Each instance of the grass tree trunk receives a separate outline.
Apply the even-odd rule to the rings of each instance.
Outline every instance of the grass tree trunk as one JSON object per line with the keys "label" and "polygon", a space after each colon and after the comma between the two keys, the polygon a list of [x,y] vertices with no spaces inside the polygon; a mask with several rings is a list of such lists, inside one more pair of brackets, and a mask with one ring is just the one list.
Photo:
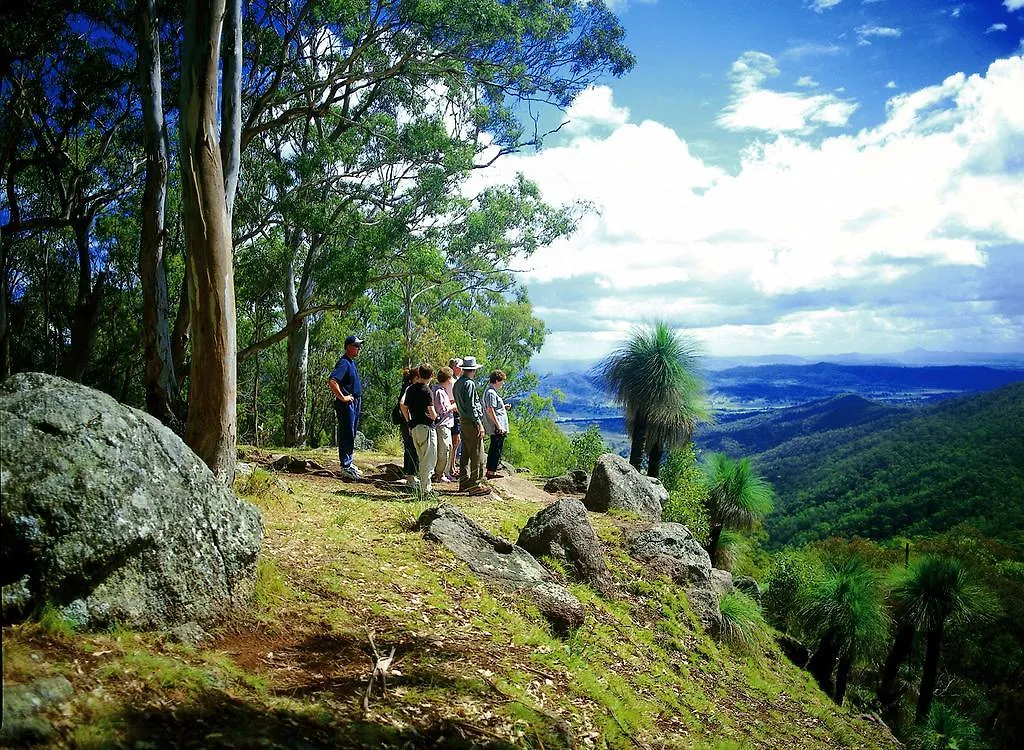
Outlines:
{"label": "grass tree trunk", "polygon": [[900,668],[910,656],[912,650],[915,631],[913,626],[905,624],[899,627],[893,644],[885,660],[877,695],[882,711],[883,718],[890,727],[894,728],[894,724],[898,715],[898,706],[899,694],[897,687]]}
{"label": "grass tree trunk", "polygon": [[919,696],[916,711],[916,721],[920,723],[926,720],[930,713],[935,691],[940,654],[944,631],[944,622],[940,621],[937,627],[927,633],[925,654]]}
{"label": "grass tree trunk", "polygon": [[661,441],[655,441],[650,448],[648,455],[648,461],[647,476],[654,478],[658,478],[660,474],[660,470],[663,457],[663,445]]}
{"label": "grass tree trunk", "polygon": [[830,631],[823,635],[816,650],[807,664],[807,668],[820,687],[828,695],[832,697],[835,693],[833,675],[838,657],[835,634]]}
{"label": "grass tree trunk", "polygon": [[169,316],[169,299],[164,250],[166,232],[165,211],[168,186],[169,162],[166,126],[163,111],[161,81],[161,61],[155,0],[138,0],[136,26],[138,49],[138,71],[140,83],[146,157],[146,172],[142,203],[142,222],[140,242],[139,268],[143,297],[143,332],[145,356],[145,382],[147,411],[180,433],[182,427],[178,415],[179,392],[173,362]]}
{"label": "grass tree trunk", "polygon": [[647,432],[647,420],[646,415],[639,414],[634,421],[633,426],[630,459],[630,464],[640,472],[644,456]]}
{"label": "grass tree trunk", "polygon": [[[186,441],[222,482],[231,483],[234,473],[237,420],[236,324],[231,232],[217,124],[220,45],[226,0],[188,0],[183,37],[180,125],[180,152],[184,230],[187,252],[187,273],[192,334],[192,351]],[[225,76],[224,86],[235,86],[235,80]],[[232,137],[226,131],[221,137]]]}
{"label": "grass tree trunk", "polygon": [[841,706],[844,700],[848,685],[850,672],[852,667],[852,654],[845,654],[839,659],[836,676],[834,699],[837,704]]}

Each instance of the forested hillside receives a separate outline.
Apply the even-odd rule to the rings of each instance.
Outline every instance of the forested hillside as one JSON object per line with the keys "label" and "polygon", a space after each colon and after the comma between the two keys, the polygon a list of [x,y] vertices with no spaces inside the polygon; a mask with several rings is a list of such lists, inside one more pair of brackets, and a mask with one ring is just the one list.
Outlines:
{"label": "forested hillside", "polygon": [[879,404],[852,393],[803,405],[711,425],[701,428],[697,433],[696,442],[704,451],[719,451],[738,456],[762,453],[797,437],[829,431],[855,427],[859,428],[858,435],[910,414],[908,408]]}
{"label": "forested hillside", "polygon": [[773,544],[797,544],[830,536],[862,536],[879,539],[901,534],[910,536],[940,532],[965,521],[990,536],[1008,540],[1020,539],[1024,520],[1024,383],[1016,383],[985,394],[953,399],[909,413],[905,418],[888,417],[891,423],[876,430],[871,425],[809,434],[789,440],[755,457],[758,466],[779,493],[775,511],[765,521]]}

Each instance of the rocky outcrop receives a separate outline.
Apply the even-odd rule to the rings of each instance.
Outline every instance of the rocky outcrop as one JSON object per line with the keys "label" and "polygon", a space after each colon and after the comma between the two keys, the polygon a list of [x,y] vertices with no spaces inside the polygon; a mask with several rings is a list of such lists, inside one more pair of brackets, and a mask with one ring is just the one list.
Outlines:
{"label": "rocky outcrop", "polygon": [[624,459],[614,454],[604,454],[596,462],[584,501],[586,508],[596,512],[607,512],[612,509],[631,512],[646,520],[657,523],[661,521],[663,507],[668,498],[668,493],[660,481],[642,475]]}
{"label": "rocky outcrop", "polygon": [[566,498],[554,503],[530,518],[518,537],[517,544],[536,557],[551,556],[569,567],[579,579],[606,593],[613,589],[612,579],[606,563],[603,550],[591,524],[585,507],[579,500]]}
{"label": "rocky outcrop", "polygon": [[724,596],[734,592],[736,589],[731,572],[715,568],[711,570],[711,578],[710,582],[711,588],[719,600]]}
{"label": "rocky outcrop", "polygon": [[651,569],[669,576],[674,582],[684,586],[696,586],[708,588],[711,586],[712,569],[710,558],[706,550],[697,541],[686,526],[676,523],[661,523],[632,534],[627,542],[630,555],[643,562]]}
{"label": "rocky outcrop", "polygon": [[545,484],[543,489],[547,492],[554,494],[585,494],[588,489],[590,480],[588,475],[585,471],[579,470],[575,470],[570,473],[549,479]]}
{"label": "rocky outcrop", "polygon": [[12,376],[0,386],[0,477],[3,487],[0,557],[5,619],[18,618],[46,601],[63,609],[65,616],[84,627],[102,627],[117,623],[138,629],[166,629],[185,623],[209,623],[248,592],[263,534],[259,509],[237,498],[174,433],[152,417],[85,386],[48,375],[29,373]]}
{"label": "rocky outcrop", "polygon": [[548,571],[524,549],[487,531],[454,506],[443,504],[428,509],[421,514],[418,523],[426,538],[441,543],[457,557],[467,563],[472,570],[493,585],[522,594],[528,597],[552,623],[557,630],[566,631],[582,624],[584,616],[582,604],[564,587],[552,581]]}

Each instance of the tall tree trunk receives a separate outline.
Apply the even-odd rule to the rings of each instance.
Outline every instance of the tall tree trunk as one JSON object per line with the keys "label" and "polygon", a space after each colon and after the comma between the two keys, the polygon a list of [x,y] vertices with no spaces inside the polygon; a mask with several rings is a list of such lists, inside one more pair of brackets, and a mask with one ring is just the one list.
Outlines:
{"label": "tall tree trunk", "polygon": [[[308,318],[304,318],[289,334],[287,351],[288,363],[288,385],[285,403],[285,437],[286,445],[294,447],[302,444],[306,436],[306,414],[309,329]],[[299,312],[299,302],[296,292],[296,282],[293,263],[290,261],[286,276],[285,301],[286,321],[291,322]]]}
{"label": "tall tree trunk", "polygon": [[162,102],[161,65],[156,0],[137,0],[138,71],[140,83],[146,154],[146,172],[142,203],[142,223],[140,243],[139,267],[143,296],[143,333],[146,365],[145,380],[147,411],[180,434],[182,426],[177,413],[179,394],[173,363],[169,317],[168,287],[164,254],[165,226],[165,211],[169,172],[167,135]]}
{"label": "tall tree trunk", "polygon": [[221,93],[222,128],[220,141],[228,231],[231,232],[233,209],[240,169],[241,119],[241,80],[243,47],[242,38],[241,0],[227,0],[223,34],[224,47],[223,62],[223,81]]}
{"label": "tall tree trunk", "polygon": [[71,327],[70,345],[64,360],[63,373],[70,380],[81,381],[95,343],[98,330],[98,315],[105,291],[106,273],[102,272],[98,274],[94,283],[92,279],[92,268],[89,244],[91,226],[93,218],[91,214],[86,214],[75,221],[73,227],[76,247],[79,258],[79,278],[77,296]]}
{"label": "tall tree trunk", "polygon": [[893,730],[899,714],[898,707],[899,695],[896,687],[901,666],[909,657],[912,651],[915,629],[911,624],[904,624],[899,627],[892,646],[885,660],[877,695],[882,711],[882,717]]}
{"label": "tall tree trunk", "polygon": [[663,456],[663,444],[659,441],[655,441],[650,448],[648,455],[648,462],[647,475],[652,478],[658,478],[660,474],[660,470]]}
{"label": "tall tree trunk", "polygon": [[823,635],[817,648],[808,663],[807,668],[823,691],[830,696],[834,695],[833,674],[838,656],[834,633],[830,631]]}
{"label": "tall tree trunk", "polygon": [[[236,324],[231,237],[217,123],[219,62],[221,28],[225,12],[225,0],[188,0],[183,39],[180,123],[180,154],[190,316],[193,335],[186,441],[222,482],[231,483],[234,474],[237,420]],[[223,86],[232,86],[234,82],[225,78]]]}
{"label": "tall tree trunk", "polygon": [[940,654],[944,631],[944,621],[940,621],[937,628],[927,633],[926,640],[926,648],[919,695],[916,711],[916,722],[921,723],[927,719],[930,713],[935,691]]}
{"label": "tall tree trunk", "polygon": [[0,381],[6,379],[11,373],[9,322],[8,315],[8,248],[9,238],[7,233],[0,226]]}
{"label": "tall tree trunk", "polygon": [[633,426],[630,459],[630,464],[638,470],[636,471],[641,471],[645,448],[647,428],[647,420],[645,415],[641,414],[636,417]]}

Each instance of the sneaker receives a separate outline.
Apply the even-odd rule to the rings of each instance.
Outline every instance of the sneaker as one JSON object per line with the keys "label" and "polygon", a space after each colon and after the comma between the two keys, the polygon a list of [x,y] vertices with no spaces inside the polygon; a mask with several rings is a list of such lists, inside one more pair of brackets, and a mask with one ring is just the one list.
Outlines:
{"label": "sneaker", "polygon": [[345,468],[341,471],[343,477],[349,479],[353,480],[357,480],[361,478],[360,473],[354,467],[350,466]]}
{"label": "sneaker", "polygon": [[486,471],[486,479],[492,479],[503,478],[506,476],[500,472],[494,471]]}

